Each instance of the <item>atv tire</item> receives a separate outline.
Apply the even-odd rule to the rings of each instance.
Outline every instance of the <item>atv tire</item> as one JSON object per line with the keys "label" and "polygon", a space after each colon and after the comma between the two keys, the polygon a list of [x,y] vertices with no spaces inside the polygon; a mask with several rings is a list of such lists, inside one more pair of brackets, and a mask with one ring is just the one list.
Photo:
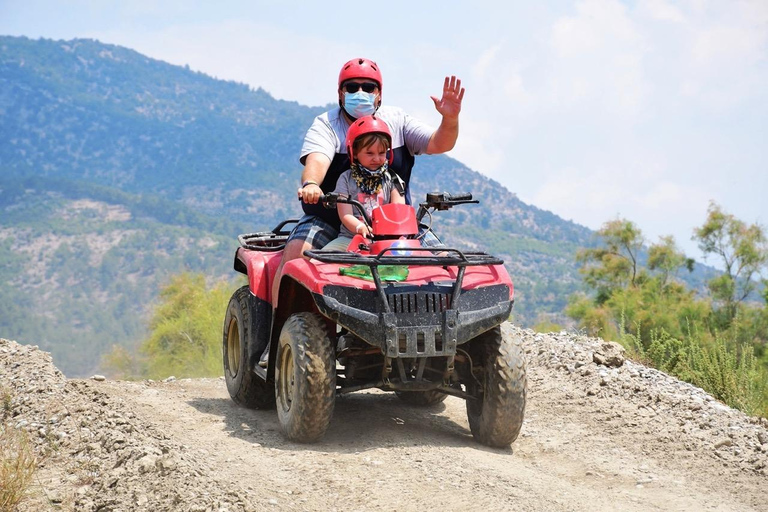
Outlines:
{"label": "atv tire", "polygon": [[223,362],[225,379],[228,391],[233,401],[239,405],[249,408],[264,409],[274,408],[275,404],[274,388],[262,380],[248,367],[248,349],[254,342],[253,336],[254,328],[252,313],[250,306],[250,292],[248,286],[243,286],[234,292],[228,304],[223,330]]}
{"label": "atv tire", "polygon": [[397,391],[395,392],[399,399],[410,405],[419,406],[432,406],[443,402],[447,398],[447,394],[433,390],[428,391]]}
{"label": "atv tire", "polygon": [[482,372],[479,378],[483,388],[475,382],[468,385],[470,393],[478,397],[466,401],[470,430],[477,441],[491,447],[507,447],[518,437],[523,421],[526,396],[526,366],[521,340],[517,337],[502,338],[501,329],[497,326],[471,341],[472,345],[471,349],[476,367],[480,367]]}
{"label": "atv tire", "polygon": [[279,423],[286,437],[295,442],[308,443],[316,441],[323,437],[330,423],[334,407],[336,387],[335,360],[333,348],[326,329],[326,323],[322,316],[314,313],[297,313],[289,317],[282,329],[279,340],[275,370],[275,390]]}

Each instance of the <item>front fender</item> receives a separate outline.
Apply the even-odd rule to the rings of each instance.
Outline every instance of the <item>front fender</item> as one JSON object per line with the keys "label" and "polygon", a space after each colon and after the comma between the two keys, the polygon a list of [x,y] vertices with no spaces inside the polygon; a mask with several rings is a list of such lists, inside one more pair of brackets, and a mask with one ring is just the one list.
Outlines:
{"label": "front fender", "polygon": [[272,295],[271,291],[272,279],[280,262],[282,252],[268,252],[251,250],[240,247],[236,252],[234,260],[234,268],[236,271],[247,275],[251,293],[256,297],[268,303],[272,304]]}

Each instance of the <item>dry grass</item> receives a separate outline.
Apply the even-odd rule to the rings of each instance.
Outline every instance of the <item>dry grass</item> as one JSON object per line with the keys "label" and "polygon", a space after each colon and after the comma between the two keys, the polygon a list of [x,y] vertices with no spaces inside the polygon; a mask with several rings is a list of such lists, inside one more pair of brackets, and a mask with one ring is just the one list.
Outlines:
{"label": "dry grass", "polygon": [[0,512],[14,511],[24,498],[33,481],[38,461],[32,445],[29,440],[26,432],[14,428],[7,419],[7,410],[10,406],[10,392],[0,387],[0,402],[2,402],[2,409],[0,409]]}

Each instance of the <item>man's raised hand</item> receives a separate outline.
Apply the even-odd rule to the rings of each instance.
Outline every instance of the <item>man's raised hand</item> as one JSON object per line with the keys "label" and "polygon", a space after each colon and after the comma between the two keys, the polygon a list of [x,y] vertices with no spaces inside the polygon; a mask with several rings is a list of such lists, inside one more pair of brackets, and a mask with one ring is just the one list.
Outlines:
{"label": "man's raised hand", "polygon": [[456,78],[456,76],[445,77],[442,98],[438,99],[436,96],[431,96],[437,110],[443,117],[454,118],[458,118],[460,111],[465,89],[461,87],[461,80]]}

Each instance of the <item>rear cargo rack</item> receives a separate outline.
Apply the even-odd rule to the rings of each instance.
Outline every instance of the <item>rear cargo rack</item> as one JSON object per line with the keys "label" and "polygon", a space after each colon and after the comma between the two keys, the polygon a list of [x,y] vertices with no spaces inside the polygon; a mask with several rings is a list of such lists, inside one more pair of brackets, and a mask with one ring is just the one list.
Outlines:
{"label": "rear cargo rack", "polygon": [[284,230],[283,227],[287,224],[294,224],[298,223],[298,219],[290,219],[282,222],[271,231],[242,234],[238,236],[238,240],[242,248],[251,250],[271,252],[282,250],[284,248],[291,230]]}

